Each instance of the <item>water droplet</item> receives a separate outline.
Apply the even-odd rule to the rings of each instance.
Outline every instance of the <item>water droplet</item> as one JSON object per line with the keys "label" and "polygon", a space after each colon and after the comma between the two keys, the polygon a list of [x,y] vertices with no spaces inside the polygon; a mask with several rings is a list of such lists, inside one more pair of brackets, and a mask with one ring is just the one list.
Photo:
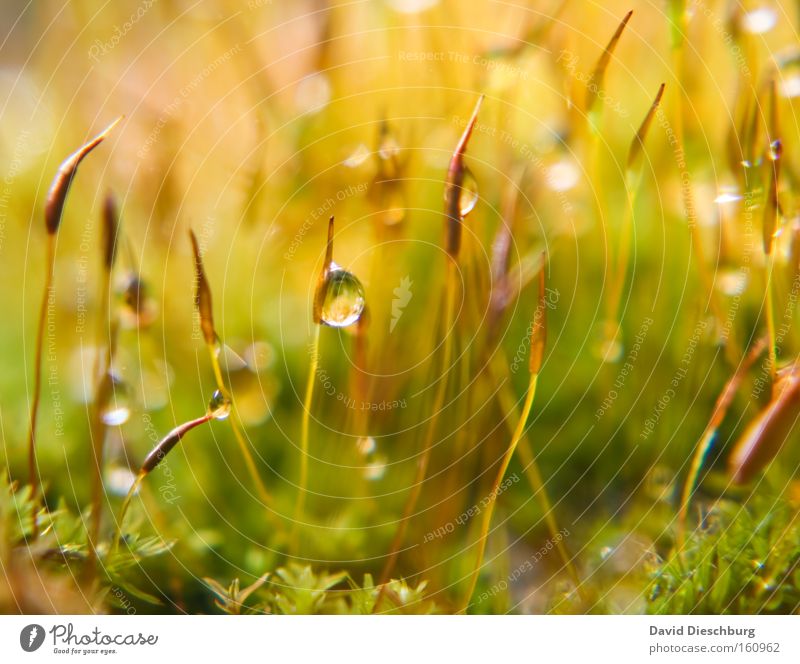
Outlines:
{"label": "water droplet", "polygon": [[119,426],[125,423],[129,419],[131,412],[129,404],[129,391],[127,385],[118,377],[112,374],[112,392],[108,402],[101,415],[102,421],[108,426]]}
{"label": "water droplet", "polygon": [[333,327],[346,327],[358,321],[365,307],[365,294],[363,286],[356,276],[340,267],[336,263],[332,263],[324,286],[325,290],[325,295],[320,314],[323,324]]}
{"label": "water droplet", "polygon": [[769,150],[769,157],[772,161],[776,161],[781,158],[783,149],[782,147],[782,143],[780,139],[776,139],[770,143]]}
{"label": "water droplet", "polygon": [[220,390],[216,390],[213,394],[208,406],[209,413],[217,420],[224,420],[230,415],[231,409],[231,400],[223,394]]}
{"label": "water droplet", "polygon": [[742,16],[742,26],[744,30],[752,34],[763,34],[773,29],[777,23],[778,18],[775,10],[770,7],[763,6],[747,12]]}
{"label": "water droplet", "polygon": [[[462,218],[466,217],[475,207],[478,201],[479,196],[477,182],[471,171],[465,167],[463,177],[463,179],[459,194],[459,213]],[[445,202],[447,202],[449,192],[445,188]]]}

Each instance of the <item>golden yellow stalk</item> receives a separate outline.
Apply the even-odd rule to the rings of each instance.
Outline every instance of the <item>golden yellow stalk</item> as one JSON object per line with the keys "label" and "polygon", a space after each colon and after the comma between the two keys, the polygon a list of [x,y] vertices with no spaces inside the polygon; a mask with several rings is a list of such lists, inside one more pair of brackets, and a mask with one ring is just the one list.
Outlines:
{"label": "golden yellow stalk", "polygon": [[633,222],[634,208],[641,180],[644,143],[664,92],[665,84],[662,83],[652,104],[630,145],[627,158],[625,180],[627,196],[627,202],[623,215],[623,222],[620,231],[620,242],[607,303],[607,315],[605,335],[606,344],[612,344],[619,334],[619,307],[628,266]]}
{"label": "golden yellow stalk", "polygon": [[[503,458],[494,483],[487,497],[489,501],[483,511],[478,542],[478,552],[466,595],[460,611],[465,612],[474,593],[482,566],[493,513],[499,489],[518,444],[523,436],[535,395],[537,383],[543,360],[546,343],[546,316],[547,304],[545,298],[545,264],[543,260],[539,278],[538,300],[533,319],[530,337],[530,355],[529,362],[530,380],[522,412],[508,448]],[[537,471],[537,483],[542,483]]]}

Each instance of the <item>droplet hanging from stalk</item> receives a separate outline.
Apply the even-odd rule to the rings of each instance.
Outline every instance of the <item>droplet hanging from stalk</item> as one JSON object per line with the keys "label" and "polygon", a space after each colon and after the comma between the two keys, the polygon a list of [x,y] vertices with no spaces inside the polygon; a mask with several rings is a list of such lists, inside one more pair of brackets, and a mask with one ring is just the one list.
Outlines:
{"label": "droplet hanging from stalk", "polygon": [[227,419],[231,412],[231,400],[219,390],[215,390],[210,401],[209,400],[208,409],[209,413],[214,419],[221,420]]}
{"label": "droplet hanging from stalk", "polygon": [[315,295],[313,317],[315,323],[338,328],[347,327],[357,322],[363,313],[366,302],[364,287],[355,275],[339,266],[332,260],[334,225],[334,220],[332,216],[329,221],[328,239],[326,251],[325,263],[319,278]]}
{"label": "droplet hanging from stalk", "polygon": [[478,200],[477,185],[474,178],[464,163],[466,148],[475,126],[480,108],[484,97],[481,95],[478,100],[449,164],[444,194],[445,210],[448,225],[447,234],[446,248],[451,257],[457,258],[460,249],[462,230],[461,225],[466,215],[473,210]]}
{"label": "droplet hanging from stalk", "polygon": [[[458,211],[459,215],[462,220],[474,209],[479,199],[478,185],[475,177],[471,170],[465,166],[463,170],[463,180],[459,188],[458,195]],[[447,201],[449,192],[445,191],[444,200]]]}

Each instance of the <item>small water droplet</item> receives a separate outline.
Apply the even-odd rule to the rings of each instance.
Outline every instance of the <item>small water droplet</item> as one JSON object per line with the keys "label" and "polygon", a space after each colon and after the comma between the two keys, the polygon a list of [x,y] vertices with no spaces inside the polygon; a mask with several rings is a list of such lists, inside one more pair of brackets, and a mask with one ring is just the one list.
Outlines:
{"label": "small water droplet", "polygon": [[[459,213],[462,218],[466,217],[475,207],[478,201],[479,196],[477,182],[470,169],[465,167],[463,177],[462,183],[459,194]],[[447,203],[449,192],[446,187],[444,197]]]}
{"label": "small water droplet", "polygon": [[356,276],[340,267],[336,263],[332,263],[324,286],[325,290],[325,295],[320,314],[323,324],[333,327],[346,327],[358,321],[365,308],[365,294],[363,286]]}
{"label": "small water droplet", "polygon": [[769,150],[769,157],[772,161],[776,161],[781,158],[783,149],[782,147],[782,143],[780,139],[776,139],[770,143]]}
{"label": "small water droplet", "polygon": [[216,390],[213,394],[208,406],[209,413],[217,420],[223,420],[229,417],[231,410],[231,400],[223,394],[220,390]]}

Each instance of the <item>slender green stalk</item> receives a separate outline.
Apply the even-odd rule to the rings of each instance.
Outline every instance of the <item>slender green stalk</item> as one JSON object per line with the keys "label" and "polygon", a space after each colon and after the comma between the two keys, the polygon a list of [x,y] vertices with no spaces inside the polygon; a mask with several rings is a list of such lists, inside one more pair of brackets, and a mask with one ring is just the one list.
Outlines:
{"label": "slender green stalk", "polygon": [[309,437],[311,410],[313,402],[314,388],[319,360],[321,328],[320,324],[314,324],[314,335],[311,349],[312,353],[304,401],[301,429],[300,458],[300,468],[298,486],[298,496],[293,520],[292,533],[290,539],[291,544],[290,551],[297,551],[299,525],[303,518],[307,491],[308,475]]}
{"label": "slender green stalk", "polygon": [[110,552],[114,553],[118,550],[123,524],[131,503],[133,497],[141,485],[147,474],[143,471],[140,471],[129,489],[124,499],[120,510],[120,514],[111,545]]}
{"label": "slender green stalk", "polygon": [[538,372],[531,375],[526,397],[521,415],[508,448],[502,460],[501,465],[491,490],[487,497],[489,501],[483,512],[478,542],[478,551],[474,568],[470,578],[468,589],[461,612],[466,612],[477,585],[478,579],[483,563],[485,549],[495,505],[500,486],[519,442],[523,435],[535,396],[538,379]]}
{"label": "slender green stalk", "polygon": [[[586,599],[581,580],[570,555],[561,537],[557,537],[560,530],[551,501],[544,482],[530,442],[527,436],[524,432],[517,445],[518,452],[523,469],[533,494],[539,502],[548,531],[549,536],[555,543],[563,564],[579,594]],[[521,416],[515,396],[512,391],[508,380],[502,380],[503,372],[508,373],[508,368],[497,352],[493,357],[486,373],[493,385],[500,379],[501,381],[497,394],[504,416],[504,421],[510,426],[511,422],[520,420]]]}

